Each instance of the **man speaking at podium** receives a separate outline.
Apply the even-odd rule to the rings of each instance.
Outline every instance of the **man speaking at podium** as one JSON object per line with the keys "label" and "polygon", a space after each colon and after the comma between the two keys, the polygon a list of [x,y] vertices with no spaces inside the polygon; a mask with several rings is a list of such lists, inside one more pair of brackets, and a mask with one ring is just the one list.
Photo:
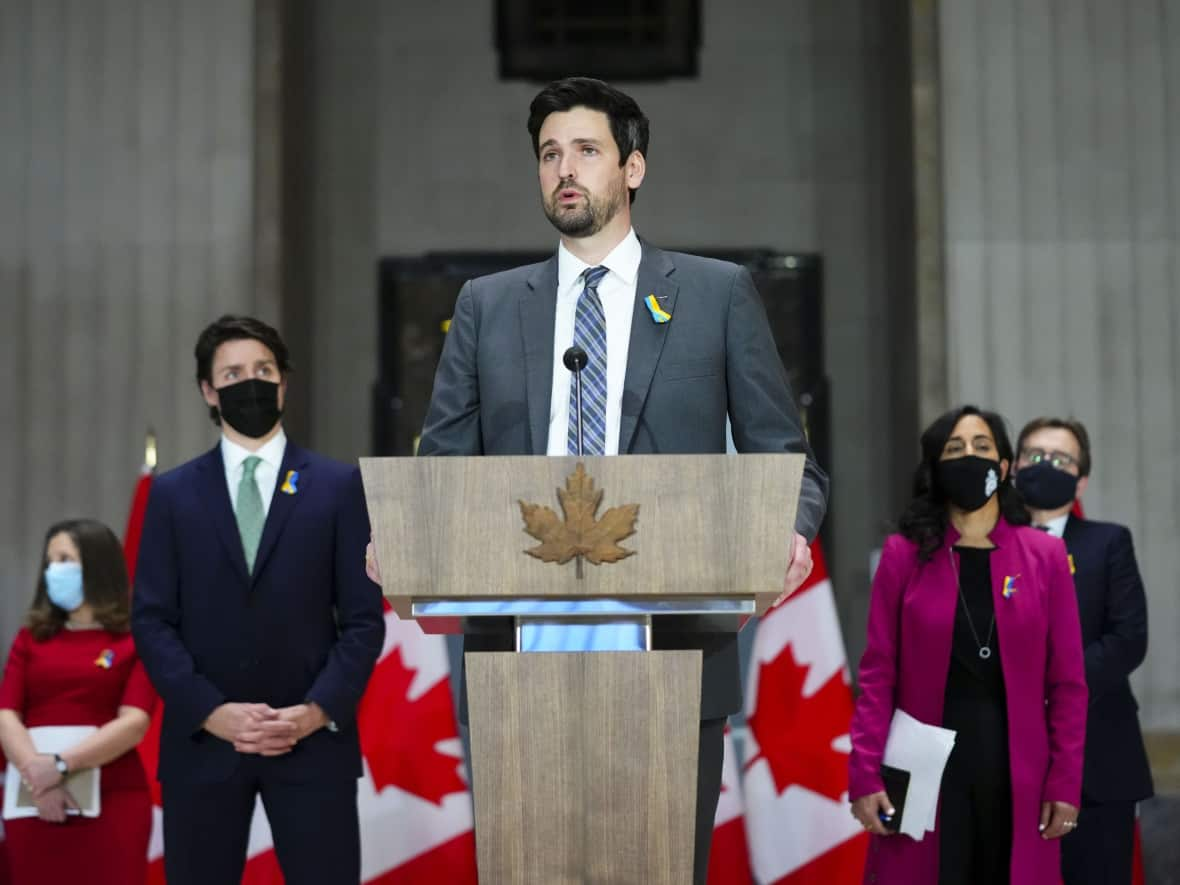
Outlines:
{"label": "man speaking at podium", "polygon": [[[727,416],[738,452],[804,453],[807,457],[794,532],[784,594],[796,589],[812,569],[808,543],[816,535],[825,511],[827,479],[810,452],[759,295],[747,270],[730,263],[660,250],[636,238],[630,209],[645,174],[649,122],[633,99],[599,80],[578,77],[552,82],[533,99],[527,124],[537,158],[543,209],[561,236],[556,254],[545,262],[471,280],[461,289],[441,356],[418,455],[578,454],[577,408],[563,354],[573,345],[584,351],[581,437],[585,455],[725,453]],[[703,884],[721,778],[724,720],[742,707],[736,633],[677,633],[655,628],[654,648],[699,649],[704,652],[694,878]],[[467,650],[512,650],[514,641],[508,632],[503,637],[469,636]]]}

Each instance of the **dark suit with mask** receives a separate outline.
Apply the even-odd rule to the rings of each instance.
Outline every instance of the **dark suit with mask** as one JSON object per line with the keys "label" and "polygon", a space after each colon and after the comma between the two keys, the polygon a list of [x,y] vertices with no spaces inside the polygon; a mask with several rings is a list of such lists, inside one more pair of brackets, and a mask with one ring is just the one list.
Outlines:
{"label": "dark suit with mask", "polygon": [[1122,526],[1069,516],[1063,536],[1072,564],[1078,597],[1089,699],[1081,811],[1077,830],[1062,841],[1063,876],[1067,885],[1117,885],[1131,882],[1131,872],[1135,803],[1153,795],[1152,779],[1137,716],[1138,707],[1127,678],[1142,662],[1147,652],[1147,620],[1146,599],[1129,530]]}
{"label": "dark suit with mask", "polygon": [[[385,630],[381,593],[364,574],[363,555],[370,531],[359,470],[287,443],[252,571],[248,569],[232,506],[220,446],[158,477],[153,484],[146,513],[134,588],[132,622],[137,649],[164,703],[158,774],[163,787],[166,874],[170,883],[204,885],[237,882],[241,877],[256,797],[263,801],[287,883],[357,883],[361,871],[356,794],[362,765],[355,711],[383,644]],[[315,701],[332,723],[306,737],[287,754],[271,757],[238,753],[232,744],[203,729],[203,722],[224,702],[266,703],[277,709]]]}
{"label": "dark suit with mask", "polygon": [[[727,416],[738,452],[794,452],[808,455],[795,526],[809,541],[816,536],[826,508],[827,479],[810,452],[760,297],[747,270],[730,263],[642,246],[621,407],[618,451],[622,454],[725,453]],[[418,455],[545,455],[548,443],[554,352],[558,258],[469,281],[459,294],[440,361]],[[742,709],[737,634],[731,630],[703,633],[687,622],[664,623],[653,632],[654,649],[701,649],[703,656],[701,707],[702,728],[698,780],[696,879],[703,881],[720,781],[725,717]],[[466,650],[512,650],[513,636],[507,624],[499,631],[467,637]],[[673,319],[655,324],[642,300],[650,293]]]}

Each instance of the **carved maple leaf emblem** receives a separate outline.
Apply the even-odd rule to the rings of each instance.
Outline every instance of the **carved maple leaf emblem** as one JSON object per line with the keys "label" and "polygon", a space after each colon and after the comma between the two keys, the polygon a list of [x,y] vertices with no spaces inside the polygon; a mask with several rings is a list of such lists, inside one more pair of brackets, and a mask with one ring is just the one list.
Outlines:
{"label": "carved maple leaf emblem", "polygon": [[579,462],[574,473],[567,478],[565,488],[556,490],[565,520],[560,519],[553,509],[543,505],[519,501],[526,533],[541,542],[538,546],[527,549],[526,553],[545,562],[564,564],[576,557],[586,559],[594,564],[613,563],[632,555],[637,551],[621,547],[618,542],[634,534],[639,510],[638,503],[609,508],[599,519],[595,519],[604,494],[603,489],[595,489],[593,480],[586,472],[583,464]]}

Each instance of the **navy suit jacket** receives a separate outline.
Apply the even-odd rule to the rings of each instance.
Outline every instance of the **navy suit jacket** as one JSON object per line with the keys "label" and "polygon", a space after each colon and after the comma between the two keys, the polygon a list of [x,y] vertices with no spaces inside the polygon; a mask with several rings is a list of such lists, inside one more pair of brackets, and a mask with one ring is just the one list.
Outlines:
{"label": "navy suit jacket", "polygon": [[[287,781],[358,777],[362,772],[355,711],[384,642],[382,594],[364,574],[364,552],[370,531],[359,470],[306,451],[288,441],[258,550],[253,575],[249,575],[229,496],[220,446],[158,477],[152,485],[143,529],[133,595],[132,626],[138,652],[165,705],[158,774],[162,782],[199,783],[222,781],[233,775],[241,758],[229,743],[203,730],[202,723],[222,702],[262,702],[280,708],[314,700],[338,726],[338,733],[323,728],[305,738],[288,755],[258,760],[264,772]],[[289,471],[298,471],[293,494],[282,490]]]}
{"label": "navy suit jacket", "polygon": [[1070,517],[1063,538],[1072,561],[1077,592],[1089,698],[1083,786],[1083,797],[1092,802],[1131,801],[1151,797],[1154,788],[1137,716],[1138,706],[1127,677],[1142,663],[1147,651],[1147,618],[1146,599],[1129,530],[1125,526]]}
{"label": "navy suit jacket", "polygon": [[[810,541],[817,534],[825,512],[828,481],[809,448],[760,296],[748,271],[732,263],[657,249],[643,242],[622,399],[618,452],[628,454],[725,453],[727,416],[738,452],[790,452],[806,454],[795,528]],[[418,455],[546,455],[548,441],[553,369],[558,260],[556,254],[547,261],[468,281],[460,292],[439,363]],[[703,653],[701,719],[719,718],[741,710],[741,690],[736,631],[695,618],[660,618],[653,631],[654,649],[700,649]],[[513,643],[510,621],[483,634],[470,634],[464,646],[470,651],[511,650]],[[654,323],[643,301],[653,293],[672,320]]]}

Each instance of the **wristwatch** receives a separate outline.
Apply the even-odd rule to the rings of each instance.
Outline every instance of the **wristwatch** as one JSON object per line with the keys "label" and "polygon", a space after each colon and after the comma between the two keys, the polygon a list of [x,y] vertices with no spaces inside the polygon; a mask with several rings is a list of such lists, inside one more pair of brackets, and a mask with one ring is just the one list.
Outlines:
{"label": "wristwatch", "polygon": [[68,765],[62,756],[58,753],[54,753],[53,756],[55,767],[58,772],[63,778],[68,775],[69,771]]}
{"label": "wristwatch", "polygon": [[324,711],[322,705],[320,705],[315,701],[309,699],[304,701],[305,704],[310,705],[315,704],[324,714],[326,722],[323,727],[331,733],[338,733],[340,729],[336,722],[329,717],[326,711]]}

